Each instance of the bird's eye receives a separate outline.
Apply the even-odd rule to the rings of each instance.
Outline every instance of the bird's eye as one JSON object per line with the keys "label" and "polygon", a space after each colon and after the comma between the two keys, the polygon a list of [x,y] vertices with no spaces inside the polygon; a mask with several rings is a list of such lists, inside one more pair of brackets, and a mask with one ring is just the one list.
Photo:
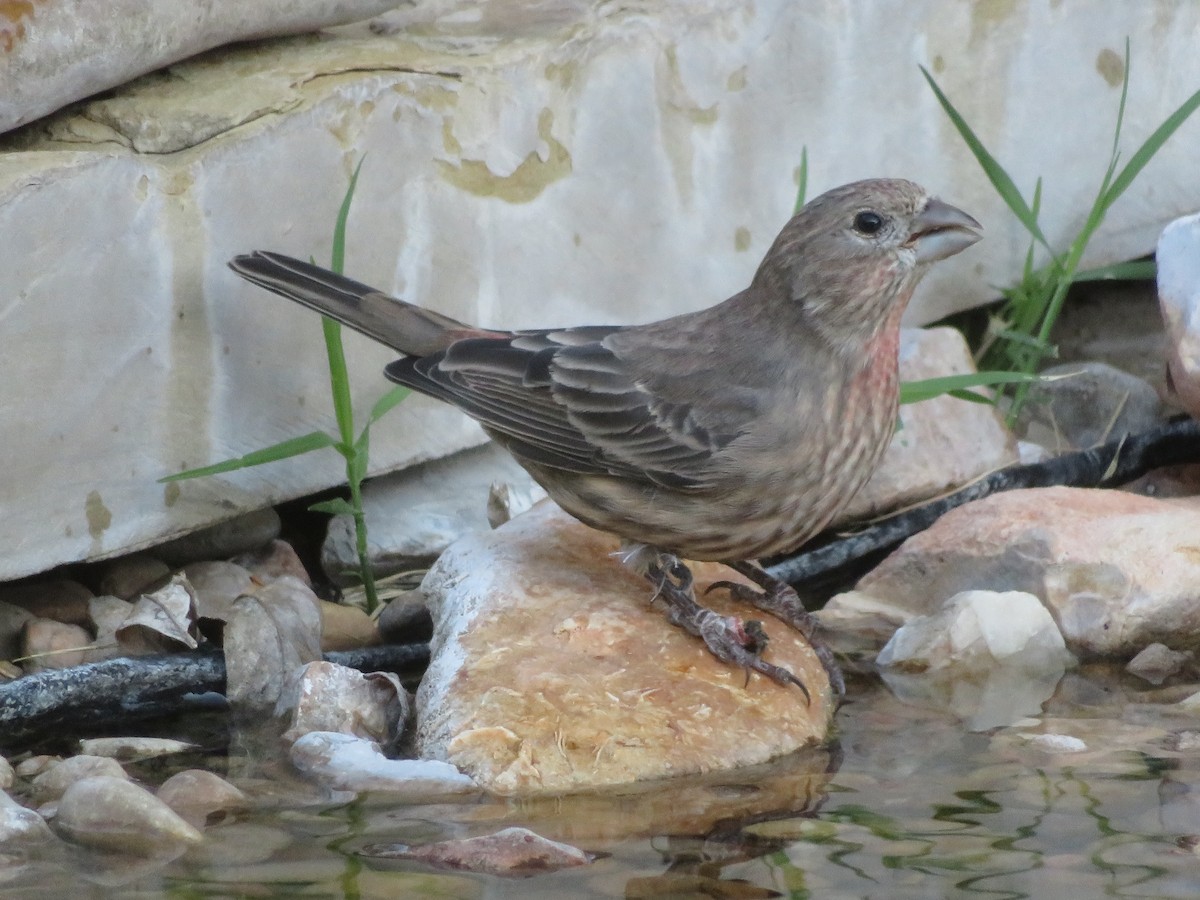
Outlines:
{"label": "bird's eye", "polygon": [[884,220],[880,214],[871,210],[866,210],[858,213],[855,217],[853,222],[853,226],[856,231],[863,235],[872,236],[876,234],[883,228]]}

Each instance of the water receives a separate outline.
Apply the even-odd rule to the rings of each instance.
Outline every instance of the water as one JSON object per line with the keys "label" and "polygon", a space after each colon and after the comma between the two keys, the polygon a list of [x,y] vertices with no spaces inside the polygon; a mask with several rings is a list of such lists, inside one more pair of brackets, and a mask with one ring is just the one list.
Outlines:
{"label": "water", "polygon": [[[980,733],[969,732],[953,715],[901,703],[877,682],[858,682],[838,717],[836,742],[765,766],[715,778],[678,780],[629,793],[518,801],[478,797],[455,803],[401,803],[380,795],[333,803],[287,774],[286,764],[217,757],[209,762],[257,799],[255,808],[207,827],[205,845],[172,862],[138,863],[89,855],[64,845],[27,858],[12,854],[0,872],[0,897],[83,897],[508,898],[616,897],[795,898],[1089,898],[1093,897],[1194,898],[1200,893],[1200,711],[1179,703],[1200,685],[1152,690],[1108,670],[1068,674],[1041,717]],[[361,851],[377,844],[413,844],[485,834],[517,824],[599,855],[592,865],[520,879],[436,871],[416,863],[370,858]],[[1037,735],[1072,735],[1087,749],[1062,753]],[[152,783],[170,773],[135,769],[132,773]]]}

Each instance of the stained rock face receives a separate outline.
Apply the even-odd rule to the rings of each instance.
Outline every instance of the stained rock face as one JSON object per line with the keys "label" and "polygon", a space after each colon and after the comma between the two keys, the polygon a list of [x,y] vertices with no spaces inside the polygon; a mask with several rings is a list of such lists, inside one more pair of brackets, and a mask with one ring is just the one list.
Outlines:
{"label": "stained rock face", "polygon": [[[809,687],[811,704],[796,687],[782,687],[758,675],[751,676],[714,658],[700,641],[667,622],[661,605],[650,604],[651,586],[616,560],[617,539],[583,526],[547,501],[491,533],[463,538],[443,555],[423,584],[435,623],[432,662],[418,692],[418,752],[422,757],[450,761],[487,790],[507,794],[555,793],[760,763],[823,738],[833,709],[827,675],[804,638],[778,621],[721,602],[722,592],[703,600],[720,612],[762,619],[770,639],[766,654],[771,662],[788,667]],[[694,565],[698,596],[713,581],[738,577],[715,563]]]}

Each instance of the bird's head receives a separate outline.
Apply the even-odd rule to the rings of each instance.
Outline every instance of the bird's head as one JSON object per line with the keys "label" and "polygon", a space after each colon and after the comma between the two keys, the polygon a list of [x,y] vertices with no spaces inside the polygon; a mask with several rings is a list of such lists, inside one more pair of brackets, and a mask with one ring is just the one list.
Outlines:
{"label": "bird's head", "polygon": [[833,189],[808,203],[788,222],[768,252],[755,277],[755,284],[766,288],[777,302],[801,303],[808,319],[834,343],[848,347],[876,336],[885,324],[897,322],[923,272],[933,263],[958,253],[980,240],[980,224],[965,212],[933,197],[920,185],[900,179],[876,179],[856,182]]}

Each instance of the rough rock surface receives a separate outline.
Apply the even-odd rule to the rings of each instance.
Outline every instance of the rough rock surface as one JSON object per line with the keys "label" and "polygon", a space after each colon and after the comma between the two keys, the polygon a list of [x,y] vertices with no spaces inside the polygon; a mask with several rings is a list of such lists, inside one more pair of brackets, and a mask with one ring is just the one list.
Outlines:
{"label": "rough rock surface", "polygon": [[924,532],[908,540],[850,592],[834,597],[818,616],[830,629],[869,632],[882,636],[915,616],[931,614],[957,593],[968,590],[1023,591],[1038,597],[1054,617],[1070,650],[1080,658],[1130,658],[1154,641],[1180,651],[1200,646],[1200,605],[1194,600],[1200,579],[1200,498],[1158,499],[1109,490],[1056,487],[1012,491],[996,495],[953,509]]}
{"label": "rough rock surface", "polygon": [[[771,662],[789,667],[813,694],[810,707],[800,691],[745,672],[716,660],[698,639],[667,623],[662,606],[651,605],[649,583],[625,569],[614,556],[617,539],[582,525],[547,501],[495,531],[459,540],[442,557],[423,583],[435,621],[432,662],[418,692],[418,754],[451,762],[489,791],[506,794],[555,793],[751,765],[823,739],[833,709],[828,679],[817,657],[802,636],[767,616],[763,622],[771,640],[766,652]],[[710,582],[737,576],[714,563],[693,566],[699,595]],[[704,601],[720,611],[756,618],[751,608],[730,609],[716,592]]]}

